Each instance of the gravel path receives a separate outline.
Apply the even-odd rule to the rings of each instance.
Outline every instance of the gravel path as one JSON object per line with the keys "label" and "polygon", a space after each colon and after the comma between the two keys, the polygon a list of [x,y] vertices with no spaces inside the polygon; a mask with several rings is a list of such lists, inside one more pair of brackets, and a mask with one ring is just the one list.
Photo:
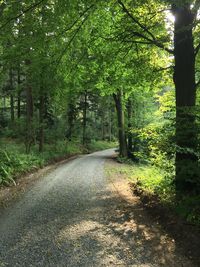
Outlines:
{"label": "gravel path", "polygon": [[0,266],[19,267],[44,266],[76,267],[109,266],[158,267],[162,266],[171,267],[194,266],[178,252],[174,243],[158,226],[152,222],[136,197],[132,197],[125,182],[111,180],[107,178],[104,172],[104,163],[107,158],[111,157],[114,152],[112,149],[83,156],[59,167],[41,179],[23,196],[19,202],[4,211],[0,218]]}

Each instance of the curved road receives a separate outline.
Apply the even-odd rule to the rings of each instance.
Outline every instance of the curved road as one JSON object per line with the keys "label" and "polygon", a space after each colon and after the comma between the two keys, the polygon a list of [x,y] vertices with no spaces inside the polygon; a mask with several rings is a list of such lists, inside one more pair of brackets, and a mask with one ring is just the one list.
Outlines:
{"label": "curved road", "polygon": [[[61,165],[49,174],[39,180],[28,192],[24,194],[20,201],[4,211],[0,218],[0,266],[19,267],[44,267],[48,266],[69,267],[116,266],[153,267],[166,266],[170,267],[188,266],[187,261],[183,260],[186,265],[182,265],[182,259],[175,255],[175,249],[163,234],[149,222],[146,223],[143,217],[147,216],[139,203],[125,204],[113,183],[109,182],[104,173],[104,161],[114,154],[114,149],[82,156],[66,164]],[[127,213],[121,213],[121,209],[127,209]]]}

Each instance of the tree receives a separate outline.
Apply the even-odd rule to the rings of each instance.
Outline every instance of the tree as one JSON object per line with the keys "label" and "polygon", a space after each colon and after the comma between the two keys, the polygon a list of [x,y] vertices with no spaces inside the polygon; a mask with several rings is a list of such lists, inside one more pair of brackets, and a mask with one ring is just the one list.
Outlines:
{"label": "tree", "polygon": [[[125,1],[117,0],[127,18],[126,22],[125,31],[120,35],[124,42],[128,42],[139,45],[153,45],[169,53],[174,55],[174,83],[176,91],[176,172],[176,183],[177,191],[193,191],[197,189],[197,177],[199,176],[197,152],[197,135],[194,110],[196,97],[196,85],[199,83],[195,81],[195,58],[199,50],[199,44],[195,49],[194,41],[197,24],[197,16],[200,5],[198,1],[167,1],[164,5],[157,1],[146,1],[142,4],[133,9],[133,5]],[[166,39],[167,34],[164,19],[163,10],[170,10],[175,15],[174,32],[174,40],[170,48],[170,35]],[[151,6],[151,13],[147,13]],[[145,17],[141,16],[142,12]],[[198,38],[196,38],[195,43],[197,42]],[[192,168],[192,172],[188,171]],[[130,23],[132,23],[132,28]]]}

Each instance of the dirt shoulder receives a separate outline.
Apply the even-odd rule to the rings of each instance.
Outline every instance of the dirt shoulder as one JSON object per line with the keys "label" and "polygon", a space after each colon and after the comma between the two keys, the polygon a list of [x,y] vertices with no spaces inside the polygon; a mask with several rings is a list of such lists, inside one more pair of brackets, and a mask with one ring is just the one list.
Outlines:
{"label": "dirt shoulder", "polygon": [[[155,200],[157,199],[152,199],[148,196],[144,195],[139,191],[137,191],[137,188],[130,183],[127,178],[123,171],[121,171],[124,166],[123,164],[119,163],[114,159],[107,161],[106,170],[108,176],[112,179],[119,180],[119,191],[123,198],[128,199],[129,202],[138,202],[138,205],[142,205],[142,207],[147,214],[147,216],[139,214],[137,215],[140,217],[143,224],[148,224],[147,220],[149,217],[153,224],[158,225],[163,233],[165,233],[167,237],[168,247],[170,248],[180,255],[184,255],[187,259],[191,261],[192,266],[200,266],[200,256],[199,258],[200,250],[200,232],[198,228],[193,226],[189,224],[185,221],[177,216],[173,211],[168,208],[164,207]],[[188,266],[181,261],[179,266]]]}

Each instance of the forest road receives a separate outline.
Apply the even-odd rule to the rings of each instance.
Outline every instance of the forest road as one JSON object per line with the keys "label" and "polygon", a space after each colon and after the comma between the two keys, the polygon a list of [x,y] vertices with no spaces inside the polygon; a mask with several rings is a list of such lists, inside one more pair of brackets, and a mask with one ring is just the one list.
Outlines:
{"label": "forest road", "polygon": [[13,267],[31,267],[48,266],[71,267],[84,266],[82,267],[111,266],[158,267],[162,266],[171,267],[194,266],[186,259],[176,251],[176,247],[172,240],[152,221],[136,197],[132,196],[126,187],[126,183],[118,180],[114,181],[107,177],[104,166],[106,159],[110,158],[114,153],[113,149],[101,151],[89,155],[81,156],[74,160],[59,166],[49,174],[40,178],[30,190],[24,194],[18,202],[3,211],[0,217],[0,267],[8,266]]}

